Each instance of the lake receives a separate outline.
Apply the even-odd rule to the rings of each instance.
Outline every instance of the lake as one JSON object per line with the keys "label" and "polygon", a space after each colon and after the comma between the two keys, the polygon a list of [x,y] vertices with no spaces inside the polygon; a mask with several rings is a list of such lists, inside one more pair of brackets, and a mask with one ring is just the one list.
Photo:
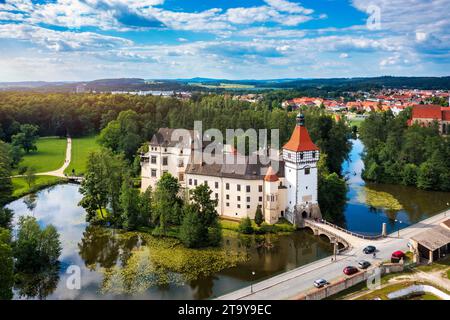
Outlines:
{"label": "lake", "polygon": [[[15,298],[80,299],[210,299],[243,287],[255,282],[331,255],[332,247],[330,243],[305,231],[299,231],[288,235],[240,236],[226,231],[222,248],[196,251],[184,248],[173,240],[158,239],[142,233],[130,233],[87,225],[83,208],[76,206],[81,199],[78,185],[65,184],[52,187],[10,203],[8,207],[15,211],[15,222],[23,215],[33,215],[41,225],[53,224],[59,232],[62,244],[61,265],[58,273],[49,275],[41,281],[33,283],[36,287],[24,292],[19,288],[15,290]],[[444,210],[450,200],[450,193],[422,191],[411,187],[365,183],[361,178],[363,144],[358,140],[354,140],[349,159],[342,167],[349,184],[348,203],[345,209],[345,225],[349,230],[369,234],[381,233],[382,222],[386,222],[390,233]],[[81,289],[70,289],[67,284],[72,275],[67,273],[74,265],[81,273]],[[381,206],[374,206],[374,201],[381,199]],[[389,208],[383,208],[385,202]]]}

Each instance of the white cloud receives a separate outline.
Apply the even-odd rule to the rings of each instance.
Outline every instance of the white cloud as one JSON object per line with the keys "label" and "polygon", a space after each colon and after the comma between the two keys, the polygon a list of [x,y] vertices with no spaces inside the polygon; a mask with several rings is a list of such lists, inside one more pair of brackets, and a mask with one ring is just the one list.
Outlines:
{"label": "white cloud", "polygon": [[102,35],[90,32],[80,32],[58,31],[50,30],[45,28],[27,25],[9,24],[0,24],[0,38],[6,39],[25,40],[46,48],[53,51],[74,51],[93,50],[118,47],[123,46],[129,46],[133,44],[132,41],[122,38]]}
{"label": "white cloud", "polygon": [[344,59],[348,58],[350,56],[346,53],[341,53],[339,56],[339,58]]}
{"label": "white cloud", "polygon": [[314,12],[312,9],[307,9],[296,3],[284,0],[265,0],[265,2],[275,9],[282,12],[310,14]]}

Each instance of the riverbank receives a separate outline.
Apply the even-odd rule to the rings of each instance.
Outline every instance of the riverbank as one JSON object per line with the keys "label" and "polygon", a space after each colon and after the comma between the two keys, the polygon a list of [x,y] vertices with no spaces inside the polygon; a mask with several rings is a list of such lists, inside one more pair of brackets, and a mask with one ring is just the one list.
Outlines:
{"label": "riverbank", "polygon": [[30,186],[27,182],[25,177],[16,177],[12,178],[13,189],[13,193],[10,202],[11,202],[27,195],[35,193],[42,190],[56,185],[61,184],[67,183],[67,179],[51,176],[39,176],[35,175],[35,180]]}

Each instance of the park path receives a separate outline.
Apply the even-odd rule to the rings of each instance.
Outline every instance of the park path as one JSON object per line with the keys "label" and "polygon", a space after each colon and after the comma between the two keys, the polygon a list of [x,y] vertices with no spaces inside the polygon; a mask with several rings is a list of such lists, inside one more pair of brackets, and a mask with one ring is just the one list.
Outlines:
{"label": "park path", "polygon": [[66,168],[70,165],[71,159],[72,144],[72,140],[69,136],[67,139],[66,154],[65,158],[64,163],[59,169],[52,171],[40,173],[36,173],[36,175],[40,175],[60,177],[64,178],[65,176],[64,172]]}

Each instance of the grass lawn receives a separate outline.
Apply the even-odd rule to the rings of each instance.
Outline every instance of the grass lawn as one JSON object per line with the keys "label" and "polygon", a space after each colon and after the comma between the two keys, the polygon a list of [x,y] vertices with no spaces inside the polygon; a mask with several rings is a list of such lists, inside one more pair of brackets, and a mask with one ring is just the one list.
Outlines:
{"label": "grass lawn", "polygon": [[[376,298],[379,298],[383,300],[389,300],[387,295],[391,293],[408,287],[415,284],[420,284],[420,282],[411,282],[407,281],[396,284],[391,285],[381,289],[372,291],[366,295],[360,297],[356,300],[372,300]],[[424,293],[409,297],[405,297],[402,299],[409,300],[441,300],[436,296],[429,293]],[[423,283],[426,284],[428,283]]]}
{"label": "grass lawn", "polygon": [[100,148],[96,141],[97,136],[91,136],[87,137],[77,138],[72,138],[72,155],[71,162],[69,166],[65,171],[66,174],[71,175],[73,168],[76,175],[81,175],[85,172],[88,154],[92,151],[94,151]]}
{"label": "grass lawn", "polygon": [[21,197],[27,194],[39,191],[40,189],[60,183],[63,179],[57,177],[49,176],[36,176],[36,180],[34,184],[30,188],[24,178],[20,177],[12,178],[13,190],[13,198],[16,199]]}
{"label": "grass lawn", "polygon": [[66,148],[67,143],[65,138],[51,137],[44,137],[37,140],[37,151],[25,154],[22,160],[19,165],[29,167],[34,167],[37,173],[51,171],[56,170],[61,167],[64,163]]}
{"label": "grass lawn", "polygon": [[[254,221],[255,220],[251,220],[253,229],[255,230],[255,233],[289,233],[295,231],[295,227],[286,221],[281,221],[275,224],[271,225],[263,225],[259,228]],[[239,232],[239,221],[230,220],[226,219],[219,219],[222,229],[237,232]]]}
{"label": "grass lawn", "polygon": [[447,256],[446,258],[436,261],[432,262],[434,263],[430,265],[422,265],[417,267],[417,269],[418,269],[425,272],[435,271],[440,270],[444,270],[450,266],[450,256]]}

